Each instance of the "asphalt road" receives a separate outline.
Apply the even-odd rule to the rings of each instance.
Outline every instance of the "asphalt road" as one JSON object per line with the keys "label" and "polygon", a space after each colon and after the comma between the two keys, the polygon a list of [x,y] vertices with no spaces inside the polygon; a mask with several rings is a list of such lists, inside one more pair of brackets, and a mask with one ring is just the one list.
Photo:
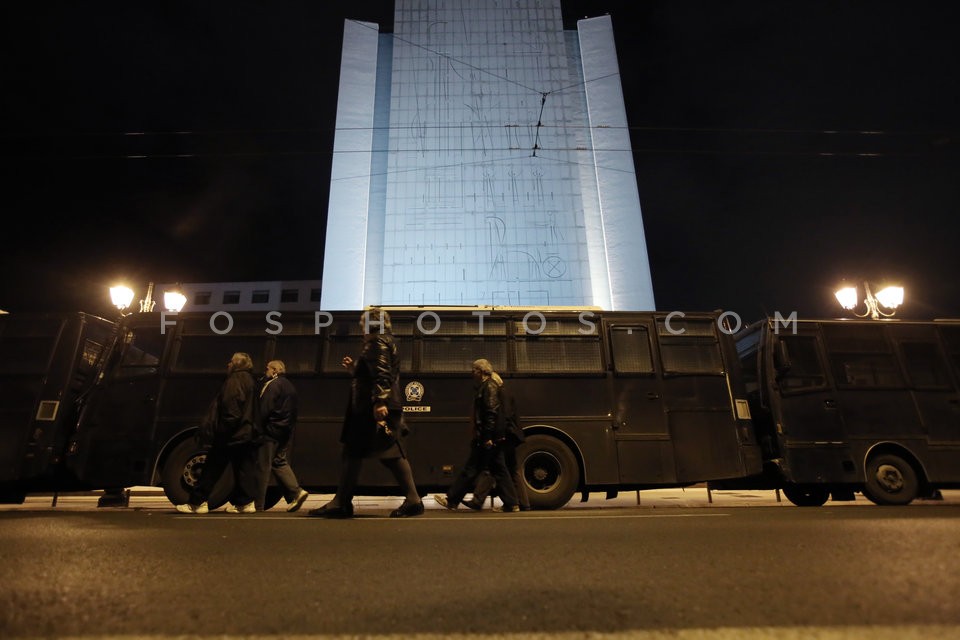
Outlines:
{"label": "asphalt road", "polygon": [[0,637],[330,637],[345,636],[440,637],[687,638],[812,637],[960,637],[960,500],[895,508],[849,502],[806,510],[770,500],[742,509],[743,500],[674,507],[627,500],[541,512],[513,514],[453,512],[432,508],[421,518],[395,520],[385,517],[393,504],[363,503],[352,521],[326,521],[278,510],[247,516],[216,512],[203,516],[177,514],[163,499],[129,509],[96,509],[95,500],[38,504],[0,510]]}

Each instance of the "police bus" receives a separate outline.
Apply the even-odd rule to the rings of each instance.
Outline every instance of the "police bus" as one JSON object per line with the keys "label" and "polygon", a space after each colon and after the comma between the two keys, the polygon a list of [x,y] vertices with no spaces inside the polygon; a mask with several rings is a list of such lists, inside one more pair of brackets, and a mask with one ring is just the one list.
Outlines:
{"label": "police bus", "polygon": [[[470,364],[477,358],[487,358],[516,395],[527,442],[518,450],[533,508],[561,508],[577,493],[604,492],[677,486],[760,473],[762,465],[731,335],[720,326],[718,313],[607,312],[594,309],[469,308],[389,308],[402,360],[401,375],[410,459],[416,482],[423,493],[446,490],[468,454],[473,386]],[[107,352],[100,358],[100,382],[86,397],[77,423],[66,444],[62,465],[78,486],[100,489],[159,484],[173,503],[182,503],[201,472],[206,455],[195,437],[199,419],[224,380],[226,362],[235,351],[249,352],[258,368],[271,359],[283,360],[300,397],[300,414],[290,460],[304,488],[326,494],[336,489],[340,452],[339,435],[351,379],[339,363],[345,355],[355,356],[361,351],[360,312],[219,312],[213,313],[138,313],[123,318]],[[378,465],[366,465],[360,482],[363,495],[389,494],[396,490],[391,476]],[[226,501],[233,481],[228,471],[211,498],[211,507]],[[281,494],[272,487],[267,503],[276,504]]]}
{"label": "police bus", "polygon": [[714,482],[716,487],[782,488],[789,500],[800,506],[821,506],[832,493],[836,497],[859,491],[876,504],[906,504],[939,488],[960,487],[960,321],[808,320],[768,318],[737,334],[736,343],[749,395],[752,416],[766,464],[765,475],[750,482]]}

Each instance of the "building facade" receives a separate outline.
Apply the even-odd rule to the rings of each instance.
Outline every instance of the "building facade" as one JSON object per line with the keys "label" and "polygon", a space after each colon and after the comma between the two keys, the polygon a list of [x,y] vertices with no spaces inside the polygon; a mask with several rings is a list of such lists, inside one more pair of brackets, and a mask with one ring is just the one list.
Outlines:
{"label": "building facade", "polygon": [[576,31],[564,31],[559,0],[396,0],[393,34],[382,34],[375,23],[345,21],[321,300],[322,309],[358,309],[370,305],[457,305],[590,306],[618,310],[655,309],[644,231],[610,16],[580,20]]}

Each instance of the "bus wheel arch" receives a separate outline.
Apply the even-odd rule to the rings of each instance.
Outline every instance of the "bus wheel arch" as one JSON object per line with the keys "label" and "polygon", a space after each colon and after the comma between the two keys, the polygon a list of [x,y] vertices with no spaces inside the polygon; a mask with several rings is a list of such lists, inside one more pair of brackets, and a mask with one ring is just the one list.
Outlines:
{"label": "bus wheel arch", "polygon": [[532,508],[544,510],[558,509],[568,503],[580,487],[583,475],[582,460],[578,449],[569,437],[554,428],[526,428],[525,442],[517,448],[518,463],[522,464],[526,487]]}
{"label": "bus wheel arch", "polygon": [[919,496],[921,487],[926,485],[926,479],[921,466],[914,455],[905,448],[892,444],[881,444],[872,448],[865,457],[863,494],[872,502],[879,505],[907,505]]}
{"label": "bus wheel arch", "polygon": [[[170,442],[164,449],[165,453],[159,472],[160,483],[167,498],[174,504],[182,504],[188,502],[191,488],[198,482],[206,459],[207,449],[198,443],[193,432],[187,432],[179,440]],[[227,502],[234,485],[233,470],[228,466],[214,488],[208,503],[211,510],[217,508]]]}

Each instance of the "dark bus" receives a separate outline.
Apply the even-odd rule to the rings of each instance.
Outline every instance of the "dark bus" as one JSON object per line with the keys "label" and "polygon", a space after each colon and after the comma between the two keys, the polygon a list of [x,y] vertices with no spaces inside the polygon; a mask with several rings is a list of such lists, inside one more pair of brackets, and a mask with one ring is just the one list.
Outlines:
{"label": "dark bus", "polygon": [[[467,457],[472,397],[471,362],[478,358],[488,358],[516,395],[527,440],[518,452],[534,508],[560,508],[576,494],[675,486],[760,473],[762,466],[732,338],[718,327],[718,313],[665,314],[490,307],[486,308],[390,308],[402,359],[401,386],[406,398],[404,412],[412,433],[407,443],[416,481],[423,493],[446,490]],[[228,358],[237,350],[251,354],[258,369],[271,359],[283,360],[300,397],[300,415],[290,461],[302,485],[312,492],[333,493],[337,483],[340,450],[339,435],[350,382],[340,360],[361,350],[360,311],[335,312],[135,314],[122,319],[116,346],[105,361],[102,381],[89,396],[63,461],[68,473],[95,488],[159,485],[174,504],[186,501],[188,488],[202,471],[205,453],[194,438],[199,419],[224,380]],[[381,495],[396,491],[392,477],[378,465],[365,465],[361,480],[362,494]],[[227,474],[210,501],[212,507],[227,500],[233,479]],[[270,490],[267,507],[280,499],[279,491]]]}
{"label": "dark bus", "polygon": [[117,328],[111,321],[81,313],[68,314],[0,314],[0,502],[21,502],[28,491],[52,490],[71,486],[71,479],[63,473],[64,454],[78,420],[80,408],[97,381],[104,353],[112,343]]}
{"label": "dark bus", "polygon": [[[859,491],[875,504],[903,505],[938,488],[960,487],[960,321],[798,320],[766,319],[747,328],[735,337],[749,396],[752,416],[764,457],[766,474],[753,487],[781,488],[790,501],[801,506],[821,506],[831,494],[841,495]],[[737,483],[712,483],[716,486],[731,486]]]}

